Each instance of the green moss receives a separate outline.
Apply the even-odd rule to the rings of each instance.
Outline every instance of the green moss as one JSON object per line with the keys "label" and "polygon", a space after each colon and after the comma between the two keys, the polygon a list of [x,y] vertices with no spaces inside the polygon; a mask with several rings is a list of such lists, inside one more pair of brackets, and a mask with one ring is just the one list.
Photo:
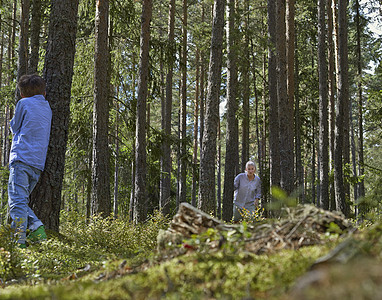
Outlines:
{"label": "green moss", "polygon": [[248,253],[240,253],[236,255],[227,255],[223,252],[219,252],[209,255],[198,253],[191,253],[151,267],[144,271],[103,282],[97,283],[88,279],[83,281],[70,282],[66,281],[55,285],[46,284],[33,287],[10,287],[4,290],[0,297],[2,299],[22,298],[27,299],[43,299],[48,296],[60,299],[129,299],[150,298],[154,299],[164,297],[168,299],[199,299],[203,298],[236,299],[250,296],[256,298],[276,297],[281,295],[295,282],[296,278],[302,275],[313,262],[317,258],[325,253],[328,249],[324,247],[313,246],[304,248],[298,251],[286,250],[276,254],[260,256]]}

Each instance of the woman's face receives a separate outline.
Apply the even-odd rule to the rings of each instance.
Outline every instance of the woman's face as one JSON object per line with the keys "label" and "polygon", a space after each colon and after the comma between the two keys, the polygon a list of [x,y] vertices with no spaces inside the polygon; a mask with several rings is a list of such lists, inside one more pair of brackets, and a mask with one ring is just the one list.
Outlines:
{"label": "woman's face", "polygon": [[255,167],[252,165],[248,165],[246,169],[247,175],[252,176],[254,175],[255,171]]}

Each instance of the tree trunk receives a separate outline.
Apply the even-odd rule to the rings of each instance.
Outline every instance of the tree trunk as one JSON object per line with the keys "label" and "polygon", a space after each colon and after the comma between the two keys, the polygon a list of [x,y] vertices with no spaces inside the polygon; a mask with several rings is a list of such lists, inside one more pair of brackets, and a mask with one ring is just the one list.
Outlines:
{"label": "tree trunk", "polygon": [[198,208],[207,213],[211,213],[215,214],[216,209],[215,176],[216,167],[215,163],[216,159],[216,145],[217,131],[219,120],[219,102],[221,78],[222,58],[223,33],[224,29],[224,16],[225,0],[214,0],[213,20],[210,56],[210,60],[208,78],[207,99],[206,108],[205,127],[201,152],[200,173],[199,198]]}
{"label": "tree trunk", "polygon": [[[354,126],[353,113],[351,107],[350,110],[350,135],[351,147],[352,167],[352,176],[357,179],[357,167],[356,156],[357,158],[356,151],[355,134],[354,130]],[[358,183],[353,183],[353,191],[354,203],[357,204],[358,190]],[[355,210],[354,216],[357,217],[358,213],[357,210],[357,206],[356,204],[354,208]]]}
{"label": "tree trunk", "polygon": [[280,130],[279,123],[278,102],[277,97],[277,78],[276,45],[276,2],[273,0],[268,0],[267,4],[268,8],[268,73],[269,107],[269,133],[270,167],[270,183],[271,187],[276,186],[280,186],[280,153],[279,134]]}
{"label": "tree trunk", "polygon": [[114,218],[118,218],[118,192],[119,172],[119,158],[120,154],[119,141],[119,105],[120,104],[116,103],[116,117],[115,134],[116,138],[115,139],[115,162],[114,179],[114,183],[113,204],[113,210]]}
{"label": "tree trunk", "polygon": [[[3,84],[3,70],[4,52],[4,46],[5,40],[4,33],[2,25],[2,15],[0,12],[0,89],[2,88]],[[2,148],[0,151],[0,157],[2,157]],[[4,136],[1,133],[0,138],[0,139]],[[2,5],[2,1],[0,1],[0,5]],[[1,149],[1,144],[0,147]],[[4,132],[0,132],[2,133]]]}
{"label": "tree trunk", "polygon": [[173,73],[174,57],[175,53],[174,36],[175,7],[175,0],[170,0],[169,8],[168,29],[168,46],[167,57],[166,94],[165,99],[164,112],[162,116],[163,122],[162,128],[164,132],[164,138],[162,146],[163,155],[161,161],[161,170],[162,168],[160,186],[160,208],[164,215],[168,215],[170,211],[171,183],[171,142],[170,144],[171,129],[172,96]]}
{"label": "tree trunk", "polygon": [[[294,172],[294,162],[295,164],[294,155],[294,109],[295,87],[295,79],[294,75],[295,61],[295,0],[286,0],[286,44],[287,76],[287,103],[290,115],[288,119],[289,124],[290,128],[289,147],[289,163],[290,167]],[[291,186],[291,191],[293,191],[295,187],[294,186],[295,179],[294,177],[295,173],[290,173],[289,176],[293,181],[289,183]],[[282,130],[280,135],[283,135]]]}
{"label": "tree trunk", "polygon": [[218,138],[217,167],[217,216],[220,220],[222,216],[222,204],[221,185],[221,168],[222,163],[221,146],[221,123],[219,118],[218,133]]}
{"label": "tree trunk", "polygon": [[[201,152],[203,141],[204,130],[205,112],[205,90],[204,92],[205,86],[205,54],[203,50],[202,50],[200,54],[201,58],[201,66],[200,70],[201,74],[200,79],[200,131],[199,135],[200,151]],[[203,1],[201,4],[202,7],[201,20],[202,23],[205,22],[205,7]],[[199,169],[199,176],[200,174],[200,167]],[[199,177],[199,182],[200,180],[200,175]]]}
{"label": "tree trunk", "polygon": [[318,5],[318,61],[319,83],[319,156],[320,166],[319,170],[320,176],[320,190],[318,202],[321,208],[328,210],[329,208],[329,192],[328,188],[329,182],[329,173],[328,134],[328,85],[327,75],[328,71],[327,69],[326,46],[326,23],[325,16],[326,10],[325,5],[327,0],[319,0]]}
{"label": "tree trunk", "polygon": [[198,126],[199,104],[199,96],[200,90],[199,92],[200,74],[200,51],[197,47],[196,54],[196,85],[195,90],[194,113],[194,120],[193,143],[193,156],[192,179],[192,190],[191,203],[195,208],[196,204],[197,182],[197,173],[198,151]]}
{"label": "tree trunk", "polygon": [[[360,181],[358,184],[358,192],[357,199],[365,197],[365,189],[363,176],[364,174],[364,159],[363,124],[363,108],[362,71],[362,61],[361,38],[360,10],[360,9],[358,0],[355,1],[356,8],[356,18],[355,18],[357,30],[357,34],[356,38],[357,42],[356,46],[357,58],[357,70],[358,80],[357,84],[358,92],[358,130],[359,134],[358,139],[358,161],[359,167],[358,174]],[[365,213],[362,209],[360,212],[362,216]]]}
{"label": "tree trunk", "polygon": [[205,62],[204,53],[202,50],[201,55],[201,63],[200,74],[201,72],[200,81],[200,119],[199,140],[199,144],[200,152],[201,152],[203,141],[204,130],[205,114],[205,89]]}
{"label": "tree trunk", "polygon": [[293,103],[290,103],[287,94],[287,77],[286,44],[286,29],[285,16],[286,4],[285,0],[276,0],[276,33],[277,69],[278,72],[277,77],[277,90],[279,118],[279,132],[280,154],[280,168],[281,188],[285,190],[288,194],[292,193],[294,189],[294,170],[293,147],[293,130],[294,126],[293,121]]}
{"label": "tree trunk", "polygon": [[311,171],[312,169],[311,177],[312,185],[311,183],[312,189],[312,200],[311,202],[314,206],[316,203],[316,130],[314,117],[313,116],[312,125],[312,164]]}
{"label": "tree trunk", "polygon": [[[330,161],[334,163],[334,158],[335,120],[335,92],[336,88],[335,73],[335,56],[333,36],[333,21],[332,0],[327,0],[328,31],[328,75],[329,89],[328,87],[329,95],[329,130],[330,134],[329,141],[330,157]],[[334,181],[330,181],[330,210],[335,210],[335,194]],[[333,163],[330,165],[331,171],[333,170]]]}
{"label": "tree trunk", "polygon": [[180,66],[182,75],[181,88],[181,107],[180,138],[180,174],[179,199],[180,203],[186,202],[187,188],[186,182],[187,168],[187,155],[186,138],[187,133],[186,129],[187,123],[186,124],[187,110],[186,112],[187,104],[187,0],[183,0],[183,12],[182,35],[182,49],[181,62]]}
{"label": "tree trunk", "polygon": [[[6,66],[8,70],[14,69],[13,63],[15,54],[15,39],[17,22],[16,18],[17,8],[17,0],[14,0],[13,5],[13,15],[12,19],[13,19],[12,25],[9,30],[8,48],[7,59],[7,66]],[[13,109],[8,105],[6,105],[5,110],[5,124],[3,146],[3,156],[1,157],[2,161],[2,165],[4,166],[8,165],[9,161],[10,150],[11,144],[11,136],[9,126],[9,122],[13,115]],[[7,85],[9,86],[14,80],[12,72],[8,72]]]}
{"label": "tree trunk", "polygon": [[146,196],[146,177],[147,173],[146,152],[146,111],[148,87],[149,59],[150,24],[152,13],[152,0],[144,0],[142,8],[141,25],[140,50],[139,76],[138,83],[138,91],[136,117],[136,132],[135,165],[136,169],[135,176],[135,187],[134,210],[134,221],[135,223],[144,221],[146,217],[146,207],[147,203]]}
{"label": "tree trunk", "polygon": [[228,0],[227,7],[227,89],[227,106],[226,145],[225,165],[224,180],[223,205],[223,221],[229,221],[232,219],[233,209],[234,183],[234,179],[237,174],[238,158],[238,132],[236,124],[237,102],[237,69],[236,62],[237,52],[235,47],[236,43],[236,34],[235,23],[236,19],[235,14],[235,0]]}
{"label": "tree trunk", "polygon": [[38,64],[39,60],[39,48],[40,44],[39,42],[41,25],[42,9],[41,4],[41,0],[32,0],[31,22],[30,35],[30,45],[31,51],[29,60],[28,73],[30,74],[37,73]]}
{"label": "tree trunk", "polygon": [[[132,222],[134,221],[134,206],[135,188],[135,174],[136,170],[135,165],[135,160],[132,160],[131,163],[131,190],[130,194],[129,211],[129,221]],[[133,144],[133,149],[135,149],[135,141]]]}
{"label": "tree trunk", "polygon": [[[262,97],[263,109],[263,123],[261,143],[261,154],[260,159],[261,163],[259,166],[259,174],[261,181],[261,187],[262,195],[261,204],[261,208],[264,209],[264,217],[269,217],[269,206],[270,202],[269,191],[269,185],[270,175],[268,171],[269,169],[269,158],[267,155],[267,147],[268,125],[268,108],[269,106],[267,101],[268,97],[267,93],[263,93]],[[263,91],[267,91],[267,82],[266,78],[267,70],[267,55],[264,51],[263,58]],[[267,28],[264,29],[267,30]]]}
{"label": "tree trunk", "polygon": [[[295,60],[295,83],[296,87],[295,91],[295,148],[296,170],[296,176],[297,186],[300,203],[305,203],[306,201],[305,187],[304,172],[304,168],[302,162],[302,149],[301,134],[302,130],[301,126],[300,102],[300,95],[298,87],[299,85],[299,69],[300,65],[299,61],[299,57],[300,56],[296,55]],[[297,50],[297,39],[295,39],[296,46],[295,47]]]}
{"label": "tree trunk", "polygon": [[[28,40],[29,22],[30,0],[21,0],[20,23],[19,43],[18,50],[18,59],[17,78],[16,77],[17,83],[21,76],[27,74],[28,70],[28,56],[29,58],[28,49]],[[18,88],[16,88],[15,97],[15,103],[21,98],[20,92]]]}
{"label": "tree trunk", "polygon": [[98,0],[96,7],[95,30],[95,53],[94,76],[94,95],[93,118],[93,146],[92,169],[92,214],[101,214],[106,217],[110,215],[111,211],[110,184],[110,175],[109,171],[110,157],[108,142],[109,94],[109,85],[110,83],[108,71],[110,69],[108,37],[109,0]]}
{"label": "tree trunk", "polygon": [[244,25],[243,32],[244,36],[243,53],[242,74],[243,101],[242,108],[243,113],[242,124],[242,145],[241,166],[241,170],[244,170],[246,164],[249,159],[249,127],[250,113],[249,100],[250,96],[249,71],[250,60],[249,51],[249,0],[244,0],[244,10],[247,12],[245,16],[243,21]]}
{"label": "tree trunk", "polygon": [[347,0],[339,0],[338,3],[338,84],[337,82],[338,97],[336,107],[335,145],[334,168],[335,193],[336,197],[336,209],[344,213],[347,218],[349,215],[349,207],[346,202],[344,181],[343,176],[343,162],[344,132],[344,127],[346,127],[344,115],[348,111],[347,107],[349,102],[348,68],[347,26]]}
{"label": "tree trunk", "polygon": [[61,203],[61,197],[62,183],[64,174],[65,156],[68,134],[68,130],[70,111],[71,86],[72,80],[75,49],[77,22],[78,0],[52,0],[47,48],[45,57],[44,76],[47,86],[46,98],[48,99],[53,112],[50,139],[45,167],[45,171],[42,174],[39,183],[32,193],[31,197],[30,206],[47,228],[58,232],[59,228],[59,215]]}

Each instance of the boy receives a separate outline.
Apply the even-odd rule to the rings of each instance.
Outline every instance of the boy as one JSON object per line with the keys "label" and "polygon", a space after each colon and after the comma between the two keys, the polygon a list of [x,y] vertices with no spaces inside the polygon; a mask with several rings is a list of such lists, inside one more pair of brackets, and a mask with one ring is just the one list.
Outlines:
{"label": "boy", "polygon": [[10,127],[13,134],[12,144],[10,153],[9,164],[10,173],[8,187],[9,211],[12,221],[12,228],[15,228],[18,235],[18,243],[20,248],[26,248],[26,231],[28,227],[30,231],[28,238],[31,242],[35,242],[46,239],[46,234],[43,224],[37,217],[28,205],[30,195],[37,183],[41,173],[44,168],[49,141],[52,113],[49,103],[45,98],[45,90],[46,86],[44,81],[39,75],[24,75],[19,79],[18,86],[22,99],[17,102],[14,116],[10,123]]}

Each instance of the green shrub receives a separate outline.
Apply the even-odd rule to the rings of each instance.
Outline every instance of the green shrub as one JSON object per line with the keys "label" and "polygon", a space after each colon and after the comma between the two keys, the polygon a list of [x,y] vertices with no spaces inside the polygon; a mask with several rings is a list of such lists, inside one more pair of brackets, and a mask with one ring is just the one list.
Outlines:
{"label": "green shrub", "polygon": [[116,256],[123,257],[129,257],[141,252],[150,251],[156,248],[156,241],[159,230],[164,229],[168,227],[169,221],[160,212],[156,211],[148,220],[146,223],[135,225],[127,220],[123,219],[115,219],[111,216],[106,218],[99,216],[93,216],[87,223],[84,216],[80,216],[76,213],[72,213],[62,212],[61,233],[71,239],[74,243],[98,249],[102,249]]}

